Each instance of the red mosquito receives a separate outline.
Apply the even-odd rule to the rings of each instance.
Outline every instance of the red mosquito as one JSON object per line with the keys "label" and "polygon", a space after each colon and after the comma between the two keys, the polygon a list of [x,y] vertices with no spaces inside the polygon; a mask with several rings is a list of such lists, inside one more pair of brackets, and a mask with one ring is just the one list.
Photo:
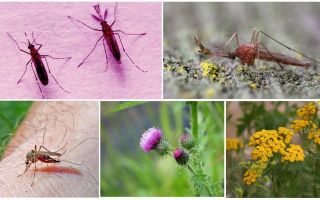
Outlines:
{"label": "red mosquito", "polygon": [[[251,40],[249,44],[240,44],[239,42],[237,33],[234,33],[228,41],[222,46],[215,46],[216,50],[212,51],[204,46],[197,35],[195,35],[195,39],[196,43],[200,48],[199,52],[208,55],[213,56],[224,57],[232,59],[238,57],[243,65],[247,64],[248,65],[253,65],[254,63],[255,59],[268,61],[275,62],[282,68],[284,67],[280,64],[283,64],[297,66],[308,68],[312,64],[308,62],[303,62],[294,58],[275,52],[268,50],[263,43],[258,41],[259,32],[260,33],[290,50],[299,54],[303,56],[316,63],[320,63],[320,62],[306,55],[299,51],[293,49],[260,30],[253,29],[253,34],[252,32]],[[231,42],[236,37],[237,47],[235,51],[226,50]]]}
{"label": "red mosquito", "polygon": [[112,53],[113,57],[117,60],[120,65],[121,61],[121,55],[117,41],[115,36],[117,36],[120,42],[123,51],[135,67],[139,69],[139,70],[143,72],[148,72],[146,71],[137,66],[128,54],[125,49],[120,36],[119,33],[121,33],[125,35],[137,35],[139,36],[146,35],[146,33],[125,33],[124,31],[120,30],[113,30],[112,27],[115,24],[116,20],[116,12],[118,3],[115,3],[114,12],[114,21],[109,25],[106,20],[108,13],[107,9],[105,10],[103,19],[102,17],[99,4],[93,6],[96,12],[97,16],[93,14],[91,15],[96,21],[100,22],[102,29],[102,30],[94,28],[91,27],[77,19],[70,16],[67,17],[74,20],[75,20],[90,29],[96,31],[102,31],[103,35],[98,39],[93,48],[80,64],[77,66],[79,67],[82,65],[95,49],[99,41],[103,38],[103,45],[105,54],[106,62],[106,72],[108,68],[108,58],[106,50],[105,43],[106,42],[109,48],[109,49]]}
{"label": "red mosquito", "polygon": [[[25,53],[31,56],[31,59],[27,62],[24,73],[23,73],[21,77],[18,81],[17,84],[19,84],[24,76],[27,70],[29,64],[31,61],[31,68],[34,74],[38,86],[42,96],[44,99],[44,96],[38,80],[39,79],[42,85],[47,86],[49,81],[48,79],[48,75],[46,69],[42,60],[42,58],[44,58],[47,65],[48,71],[49,73],[57,84],[64,92],[69,93],[70,93],[61,86],[51,72],[49,66],[47,59],[47,57],[54,59],[64,59],[69,60],[71,57],[56,58],[49,55],[41,55],[39,52],[42,46],[42,44],[37,44],[32,31],[32,36],[33,40],[31,44],[28,38],[27,40],[28,42],[28,48],[30,52],[30,53],[20,48],[16,40],[8,33],[7,33],[9,37],[13,40],[20,51]],[[39,46],[36,50],[35,45]],[[27,35],[25,32],[25,36],[27,37]],[[34,66],[36,70],[36,72],[35,73]]]}

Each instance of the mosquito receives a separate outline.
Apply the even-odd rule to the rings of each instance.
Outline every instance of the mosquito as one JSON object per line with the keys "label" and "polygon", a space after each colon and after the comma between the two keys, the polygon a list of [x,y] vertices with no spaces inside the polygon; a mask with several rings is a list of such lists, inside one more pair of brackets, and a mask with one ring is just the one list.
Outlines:
{"label": "mosquito", "polygon": [[102,30],[90,27],[90,26],[79,20],[73,17],[69,16],[67,17],[74,20],[75,20],[81,24],[92,30],[102,32],[103,34],[97,41],[94,46],[93,48],[80,64],[77,66],[80,67],[92,53],[101,39],[103,40],[103,44],[105,55],[106,63],[106,67],[105,71],[107,71],[108,67],[108,58],[105,45],[106,42],[112,54],[119,64],[121,63],[121,55],[116,37],[117,36],[120,42],[123,51],[129,59],[134,66],[138,69],[143,72],[147,72],[148,71],[142,69],[137,65],[136,65],[132,59],[128,54],[125,49],[119,33],[121,33],[125,35],[135,35],[139,36],[146,35],[146,33],[127,33],[121,30],[113,30],[112,27],[116,22],[116,14],[118,3],[115,3],[114,10],[114,20],[110,25],[106,20],[108,15],[108,11],[106,8],[103,16],[104,17],[102,17],[99,4],[93,6],[95,10],[96,14],[96,15],[92,14],[93,19],[100,23]]}
{"label": "mosquito", "polygon": [[[34,148],[35,149],[30,150],[26,155],[26,158],[25,163],[26,167],[23,173],[17,176],[18,177],[19,177],[25,174],[31,166],[33,164],[34,164],[34,168],[33,177],[31,185],[32,188],[34,182],[36,170],[37,170],[37,162],[48,163],[58,163],[63,162],[70,163],[74,165],[81,165],[81,164],[63,160],[60,157],[64,155],[66,153],[66,149],[62,152],[59,151],[61,151],[66,147],[68,143],[66,143],[66,144],[56,151],[51,151],[45,147],[44,146],[43,144],[39,146],[39,148],[38,149],[36,144]],[[68,151],[69,153],[72,151],[77,147],[86,141],[92,139],[96,140],[98,138],[87,138],[72,148]],[[44,142],[45,133],[44,131],[43,140]]]}
{"label": "mosquito", "polygon": [[[273,37],[260,30],[254,29],[252,34],[250,44],[239,44],[238,34],[234,33],[230,38],[224,45],[220,46],[216,46],[216,50],[211,50],[205,47],[201,42],[198,36],[199,35],[195,35],[195,42],[200,48],[199,52],[211,56],[225,57],[227,58],[234,59],[238,57],[243,65],[247,64],[249,66],[254,64],[255,59],[268,61],[275,62],[282,68],[284,67],[281,64],[297,66],[308,68],[312,64],[309,62],[304,62],[289,56],[276,52],[268,50],[262,42],[259,42],[258,37],[260,33],[264,35],[279,44],[294,52],[299,54],[306,58],[315,63],[320,63],[320,62],[308,56],[301,52],[291,48],[287,45],[284,44]],[[235,37],[237,44],[237,48],[233,51],[227,50],[230,44]]]}
{"label": "mosquito", "polygon": [[[34,36],[33,31],[32,34],[33,41],[31,43],[27,38],[28,44],[28,48],[30,52],[28,52],[20,48],[16,40],[8,33],[7,32],[8,35],[14,42],[20,51],[25,53],[31,56],[30,60],[28,61],[26,65],[25,70],[21,77],[18,81],[17,84],[19,84],[24,76],[27,70],[29,63],[31,63],[31,68],[34,74],[37,84],[42,96],[44,99],[44,95],[40,86],[39,81],[40,79],[41,84],[44,86],[48,85],[49,81],[48,76],[46,69],[42,60],[42,58],[45,60],[48,70],[49,73],[57,84],[64,92],[69,93],[70,93],[62,87],[53,75],[50,70],[49,65],[47,59],[47,57],[54,59],[64,59],[68,60],[72,58],[70,57],[63,57],[61,58],[53,57],[49,55],[41,55],[39,52],[42,46],[42,44],[38,44],[35,39]],[[36,45],[40,46],[37,48],[34,46]],[[27,37],[27,35],[25,32],[25,36]],[[36,71],[34,69],[35,67]]]}

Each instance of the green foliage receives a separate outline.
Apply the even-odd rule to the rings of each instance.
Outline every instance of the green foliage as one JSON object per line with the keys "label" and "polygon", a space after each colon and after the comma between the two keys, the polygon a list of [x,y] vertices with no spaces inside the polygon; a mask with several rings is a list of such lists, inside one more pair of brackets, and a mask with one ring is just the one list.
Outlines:
{"label": "green foliage", "polygon": [[14,101],[1,101],[0,104],[0,111],[1,109],[0,118],[0,156],[1,158],[10,140],[11,139],[20,123],[23,119],[27,113],[28,110],[31,105],[32,102]]}
{"label": "green foliage", "polygon": [[[197,189],[204,188],[201,184],[208,185],[213,194],[217,196],[223,196],[222,187],[223,183],[224,159],[223,112],[223,102],[197,102],[198,139],[197,139],[199,154],[197,158],[203,162],[202,171],[196,166],[192,166],[197,172],[195,176],[183,166],[179,166],[175,161],[172,155],[160,157],[155,150],[145,154],[139,147],[139,141],[141,136],[144,131],[153,126],[161,128],[164,136],[173,148],[178,147],[181,134],[186,132],[191,133],[190,105],[185,102],[149,102],[139,106],[133,107],[115,112],[109,115],[103,113],[101,122],[101,196],[194,196]],[[122,103],[110,102],[102,102],[101,107],[102,110],[108,110]],[[197,195],[208,196],[207,191],[202,189]],[[200,165],[199,161],[196,165]]]}

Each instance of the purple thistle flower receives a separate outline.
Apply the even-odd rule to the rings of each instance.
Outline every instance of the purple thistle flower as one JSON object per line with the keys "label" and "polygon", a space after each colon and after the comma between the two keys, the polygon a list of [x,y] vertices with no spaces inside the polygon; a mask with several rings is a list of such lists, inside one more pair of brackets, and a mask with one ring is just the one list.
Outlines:
{"label": "purple thistle flower", "polygon": [[195,147],[196,143],[195,139],[191,136],[188,134],[185,133],[181,135],[180,139],[180,143],[182,147],[188,150],[192,150]]}
{"label": "purple thistle flower", "polygon": [[188,161],[189,159],[189,155],[184,151],[180,149],[176,149],[173,154],[174,157],[177,163],[181,165],[185,165]]}
{"label": "purple thistle flower", "polygon": [[156,148],[157,146],[160,142],[162,135],[162,133],[160,129],[153,127],[154,128],[149,128],[148,130],[144,132],[140,140],[140,145],[141,149],[145,152],[148,152]]}

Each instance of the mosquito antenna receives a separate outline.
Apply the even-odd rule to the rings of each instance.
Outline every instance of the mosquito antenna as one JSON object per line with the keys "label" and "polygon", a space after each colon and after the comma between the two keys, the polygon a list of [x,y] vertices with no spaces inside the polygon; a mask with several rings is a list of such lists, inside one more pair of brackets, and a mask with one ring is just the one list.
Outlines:
{"label": "mosquito antenna", "polygon": [[104,14],[104,20],[106,20],[108,13],[108,11],[106,7]]}
{"label": "mosquito antenna", "polygon": [[279,41],[266,33],[262,31],[260,31],[260,32],[271,39],[287,48],[288,49],[297,53],[315,62],[316,63],[320,63],[320,61],[318,61],[308,56],[301,52],[291,48],[288,46]]}
{"label": "mosquito antenna", "polygon": [[97,4],[93,6],[96,12],[100,18],[101,22],[102,20],[102,16],[101,15],[100,8],[99,4]]}
{"label": "mosquito antenna", "polygon": [[31,44],[27,36],[27,33],[25,31],[25,36],[27,40],[29,45]]}

